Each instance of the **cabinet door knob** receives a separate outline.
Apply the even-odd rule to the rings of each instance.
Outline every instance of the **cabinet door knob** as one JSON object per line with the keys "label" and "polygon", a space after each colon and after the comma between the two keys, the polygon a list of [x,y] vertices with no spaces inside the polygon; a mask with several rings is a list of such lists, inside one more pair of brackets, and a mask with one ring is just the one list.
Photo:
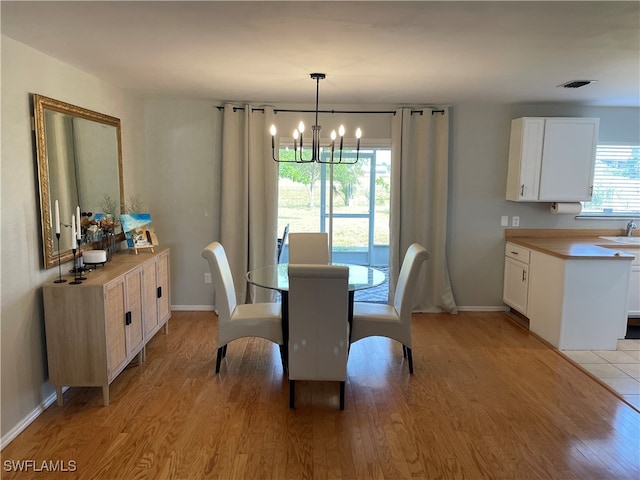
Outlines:
{"label": "cabinet door knob", "polygon": [[161,298],[162,296],[162,287],[160,286],[158,287],[157,288],[157,298]]}

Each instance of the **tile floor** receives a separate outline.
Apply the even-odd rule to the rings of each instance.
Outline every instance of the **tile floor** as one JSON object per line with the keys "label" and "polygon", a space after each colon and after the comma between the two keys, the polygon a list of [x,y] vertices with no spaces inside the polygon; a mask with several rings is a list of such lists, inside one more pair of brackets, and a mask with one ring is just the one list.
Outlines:
{"label": "tile floor", "polygon": [[361,290],[355,292],[354,300],[359,302],[382,303],[387,303],[389,287],[388,281],[389,275],[389,267],[373,266],[377,269],[385,273],[385,281],[377,287]]}
{"label": "tile floor", "polygon": [[629,403],[640,411],[640,339],[618,340],[617,351],[560,351],[565,355],[601,381],[617,392]]}

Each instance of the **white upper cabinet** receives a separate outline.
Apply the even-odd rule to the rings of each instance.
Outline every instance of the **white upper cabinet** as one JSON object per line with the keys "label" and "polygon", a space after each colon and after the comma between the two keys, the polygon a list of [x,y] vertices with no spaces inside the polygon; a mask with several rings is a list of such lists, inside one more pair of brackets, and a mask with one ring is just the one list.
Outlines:
{"label": "white upper cabinet", "polygon": [[515,201],[546,202],[570,202],[591,200],[596,150],[599,126],[599,118],[524,117],[512,120],[510,143],[506,199]]}

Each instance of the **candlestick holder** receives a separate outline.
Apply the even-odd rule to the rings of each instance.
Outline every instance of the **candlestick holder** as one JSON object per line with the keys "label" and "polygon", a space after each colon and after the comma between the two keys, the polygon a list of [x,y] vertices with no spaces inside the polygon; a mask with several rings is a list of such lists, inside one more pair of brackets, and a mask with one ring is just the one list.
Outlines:
{"label": "candlestick holder", "polygon": [[[81,278],[82,279],[87,279],[79,276],[79,272],[78,268],[74,268],[73,270],[74,276],[74,281],[68,283],[72,284],[70,285],[75,285],[82,284]],[[76,248],[72,248],[73,255],[74,259],[74,266],[76,263],[76,253],[77,249]]]}
{"label": "candlestick holder", "polygon": [[62,278],[61,273],[61,261],[60,242],[60,238],[61,234],[60,233],[56,233],[57,242],[58,250],[58,265],[59,275],[58,279],[53,282],[56,283],[64,283],[68,280]]}
{"label": "candlestick holder", "polygon": [[89,271],[90,269],[85,267],[81,265],[81,261],[82,253],[81,247],[83,243],[84,235],[77,239],[77,250],[78,252],[77,259],[74,253],[74,265],[72,269],[71,268],[71,273],[75,273],[74,280],[85,280],[88,278],[84,276],[83,277],[83,273]]}

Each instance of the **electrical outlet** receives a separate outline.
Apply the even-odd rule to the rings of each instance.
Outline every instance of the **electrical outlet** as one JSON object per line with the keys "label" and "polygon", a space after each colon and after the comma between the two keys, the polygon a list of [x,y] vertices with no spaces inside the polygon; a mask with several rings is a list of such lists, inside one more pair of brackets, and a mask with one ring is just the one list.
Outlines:
{"label": "electrical outlet", "polygon": [[204,283],[206,284],[210,284],[212,281],[211,277],[211,273],[204,273]]}
{"label": "electrical outlet", "polygon": [[512,219],[512,226],[514,227],[518,227],[520,224],[520,217],[518,216],[513,216]]}
{"label": "electrical outlet", "polygon": [[501,216],[501,226],[505,227],[508,226],[509,222],[508,215],[503,215],[505,216]]}

